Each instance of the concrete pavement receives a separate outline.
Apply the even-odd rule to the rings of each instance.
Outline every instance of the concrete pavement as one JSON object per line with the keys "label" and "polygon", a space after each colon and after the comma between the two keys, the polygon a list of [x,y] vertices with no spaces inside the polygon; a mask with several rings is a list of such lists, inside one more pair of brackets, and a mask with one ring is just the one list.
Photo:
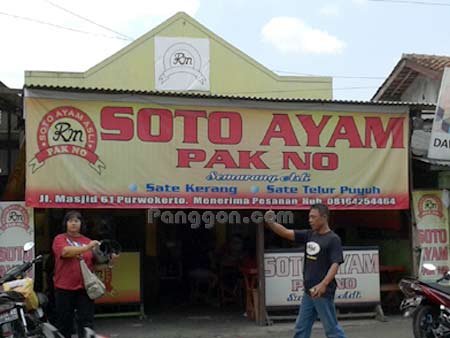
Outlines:
{"label": "concrete pavement", "polygon": [[[269,337],[292,338],[294,322],[277,322],[271,326],[259,327],[242,316],[221,314],[192,316],[185,315],[160,315],[150,316],[143,320],[132,318],[96,319],[96,326],[97,332],[115,338],[264,338]],[[400,316],[388,317],[388,322],[382,322],[372,319],[348,320],[339,320],[348,338],[409,338],[413,337],[411,319],[404,319]],[[321,338],[326,336],[319,322],[314,325],[312,338]]]}

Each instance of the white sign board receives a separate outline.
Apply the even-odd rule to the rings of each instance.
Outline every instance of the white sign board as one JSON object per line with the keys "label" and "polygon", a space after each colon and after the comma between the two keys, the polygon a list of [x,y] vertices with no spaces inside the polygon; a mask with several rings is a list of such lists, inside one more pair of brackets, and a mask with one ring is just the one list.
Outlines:
{"label": "white sign board", "polygon": [[[344,250],[344,262],[340,267],[336,276],[337,286],[335,301],[336,304],[376,303],[380,302],[380,291],[379,258],[378,249],[371,249]],[[303,294],[303,264],[304,256],[303,252],[295,251],[278,252],[265,252],[264,256],[265,270],[266,298],[266,306],[298,306],[301,302]]]}
{"label": "white sign board", "polygon": [[432,130],[428,153],[428,157],[433,159],[450,160],[450,68],[446,67],[444,72],[441,84]]}
{"label": "white sign board", "polygon": [[[34,249],[30,250],[24,256],[23,249],[23,245],[27,242],[34,241],[34,228],[33,209],[25,207],[25,202],[0,202],[0,276],[3,276],[7,270],[16,265],[22,264],[24,260],[28,261],[34,259]],[[31,271],[29,275],[33,275]]]}
{"label": "white sign board", "polygon": [[210,91],[210,56],[209,39],[180,38],[176,37],[155,37],[155,53],[154,57],[155,63],[155,90],[200,91]]}

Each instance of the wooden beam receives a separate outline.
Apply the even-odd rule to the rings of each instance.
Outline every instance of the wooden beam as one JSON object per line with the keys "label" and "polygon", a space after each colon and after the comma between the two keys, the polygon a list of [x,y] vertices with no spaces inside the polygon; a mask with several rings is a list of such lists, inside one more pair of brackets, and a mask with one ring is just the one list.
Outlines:
{"label": "wooden beam", "polygon": [[424,75],[433,79],[434,80],[440,81],[442,78],[442,72],[435,71],[427,67],[421,65],[413,61],[409,60],[407,60],[405,66]]}
{"label": "wooden beam", "polygon": [[394,70],[389,76],[388,78],[372,99],[372,101],[379,101],[382,96],[384,95],[387,90],[400,74],[404,68],[407,60],[403,59],[397,65]]}
{"label": "wooden beam", "polygon": [[397,91],[406,81],[411,75],[414,71],[410,69],[406,76],[403,79],[395,88],[392,92],[391,95],[393,97]]}
{"label": "wooden beam", "polygon": [[257,320],[257,324],[261,326],[265,326],[267,322],[266,312],[265,293],[265,278],[264,255],[264,223],[259,223],[261,224],[257,224],[256,243],[257,266],[258,270],[258,305],[257,312],[258,310]]}

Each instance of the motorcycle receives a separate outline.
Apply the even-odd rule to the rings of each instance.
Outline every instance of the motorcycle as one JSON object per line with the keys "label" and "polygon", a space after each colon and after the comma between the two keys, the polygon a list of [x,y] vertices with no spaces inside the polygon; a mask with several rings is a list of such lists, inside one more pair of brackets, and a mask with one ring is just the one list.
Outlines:
{"label": "motorcycle", "polygon": [[[415,338],[450,338],[450,286],[439,284],[444,281],[450,281],[450,272],[447,272],[435,282],[429,282],[423,281],[413,278],[404,278],[400,281],[399,286],[405,297],[400,306],[401,311],[405,317],[413,316],[413,332]],[[431,264],[424,264],[423,267],[428,270],[435,271],[436,267]]]}
{"label": "motorcycle", "polygon": [[[40,255],[32,260],[13,267],[7,271],[5,275],[0,278],[0,284],[4,290],[0,294],[0,337],[4,338],[9,337],[45,337],[52,338],[56,337],[61,338],[61,335],[50,334],[50,332],[58,332],[53,326],[45,321],[43,307],[47,304],[48,300],[45,295],[34,291],[32,279],[26,277],[26,273],[38,262],[42,262],[42,256]],[[28,242],[23,246],[24,254],[34,247],[34,242]]]}
{"label": "motorcycle", "polygon": [[[0,294],[0,338],[8,338],[12,337],[17,338],[64,338],[57,328],[47,322],[43,308],[48,302],[48,298],[43,294],[34,292],[32,279],[26,277],[26,273],[30,270],[35,263],[43,261],[42,255],[39,255],[31,261],[25,262],[8,270],[4,276],[0,278],[0,284],[4,290]],[[85,328],[87,338],[108,338],[99,335],[89,328]],[[28,242],[23,246],[24,254],[29,251],[34,247],[34,242]]]}

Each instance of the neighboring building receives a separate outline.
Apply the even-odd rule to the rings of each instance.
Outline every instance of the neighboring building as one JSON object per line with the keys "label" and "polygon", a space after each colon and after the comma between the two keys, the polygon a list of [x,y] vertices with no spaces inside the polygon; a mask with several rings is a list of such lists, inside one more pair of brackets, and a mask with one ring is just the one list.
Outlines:
{"label": "neighboring building", "polygon": [[[434,276],[429,277],[422,267],[425,262],[434,264],[439,267],[439,274],[449,270],[449,262],[447,253],[441,257],[428,255],[430,247],[442,245],[442,251],[447,252],[448,243],[446,239],[440,243],[436,241],[427,239],[423,234],[430,233],[436,230],[448,233],[448,218],[445,212],[448,208],[448,191],[450,187],[450,161],[438,160],[428,157],[433,124],[436,116],[435,111],[438,104],[441,111],[445,111],[447,97],[442,94],[441,87],[445,68],[450,66],[450,56],[443,56],[416,54],[404,54],[391,73],[372,98],[373,101],[408,101],[421,102],[425,104],[432,104],[436,107],[417,111],[411,110],[412,127],[411,134],[411,163],[412,183],[410,189],[412,191],[411,214],[415,216],[412,229],[413,233],[413,247],[422,249],[415,251],[417,274],[420,278],[434,278]],[[424,201],[428,201],[433,205],[445,204],[444,212],[435,214],[431,221],[424,212]],[[449,148],[442,147],[442,153],[446,152]],[[442,139],[446,139],[445,132]]]}
{"label": "neighboring building", "polygon": [[415,102],[419,102],[436,104],[444,68],[450,66],[450,56],[443,56],[416,54],[403,54],[401,58],[391,73],[380,87],[372,98],[373,101],[392,101]]}
{"label": "neighboring building", "polygon": [[[22,117],[22,98],[21,96],[22,90],[12,89],[0,82],[0,195],[5,199],[4,193],[8,180],[11,182],[11,178],[10,174],[14,173],[15,166],[24,137],[24,125]],[[19,199],[24,199],[24,179],[20,185],[22,188],[16,187],[12,188],[12,183],[8,183],[10,189],[14,190],[14,197],[12,196],[13,190],[6,199],[14,198]],[[22,176],[25,176],[23,171]]]}
{"label": "neighboring building", "polygon": [[[403,54],[401,58],[391,73],[377,91],[372,98],[373,101],[407,101],[437,104],[442,78],[445,67],[450,67],[450,56],[444,56],[417,54]],[[431,109],[412,113],[413,126],[411,142],[411,149],[413,157],[413,188],[417,189],[430,188],[450,188],[449,162],[430,159],[427,156],[435,110]]]}

